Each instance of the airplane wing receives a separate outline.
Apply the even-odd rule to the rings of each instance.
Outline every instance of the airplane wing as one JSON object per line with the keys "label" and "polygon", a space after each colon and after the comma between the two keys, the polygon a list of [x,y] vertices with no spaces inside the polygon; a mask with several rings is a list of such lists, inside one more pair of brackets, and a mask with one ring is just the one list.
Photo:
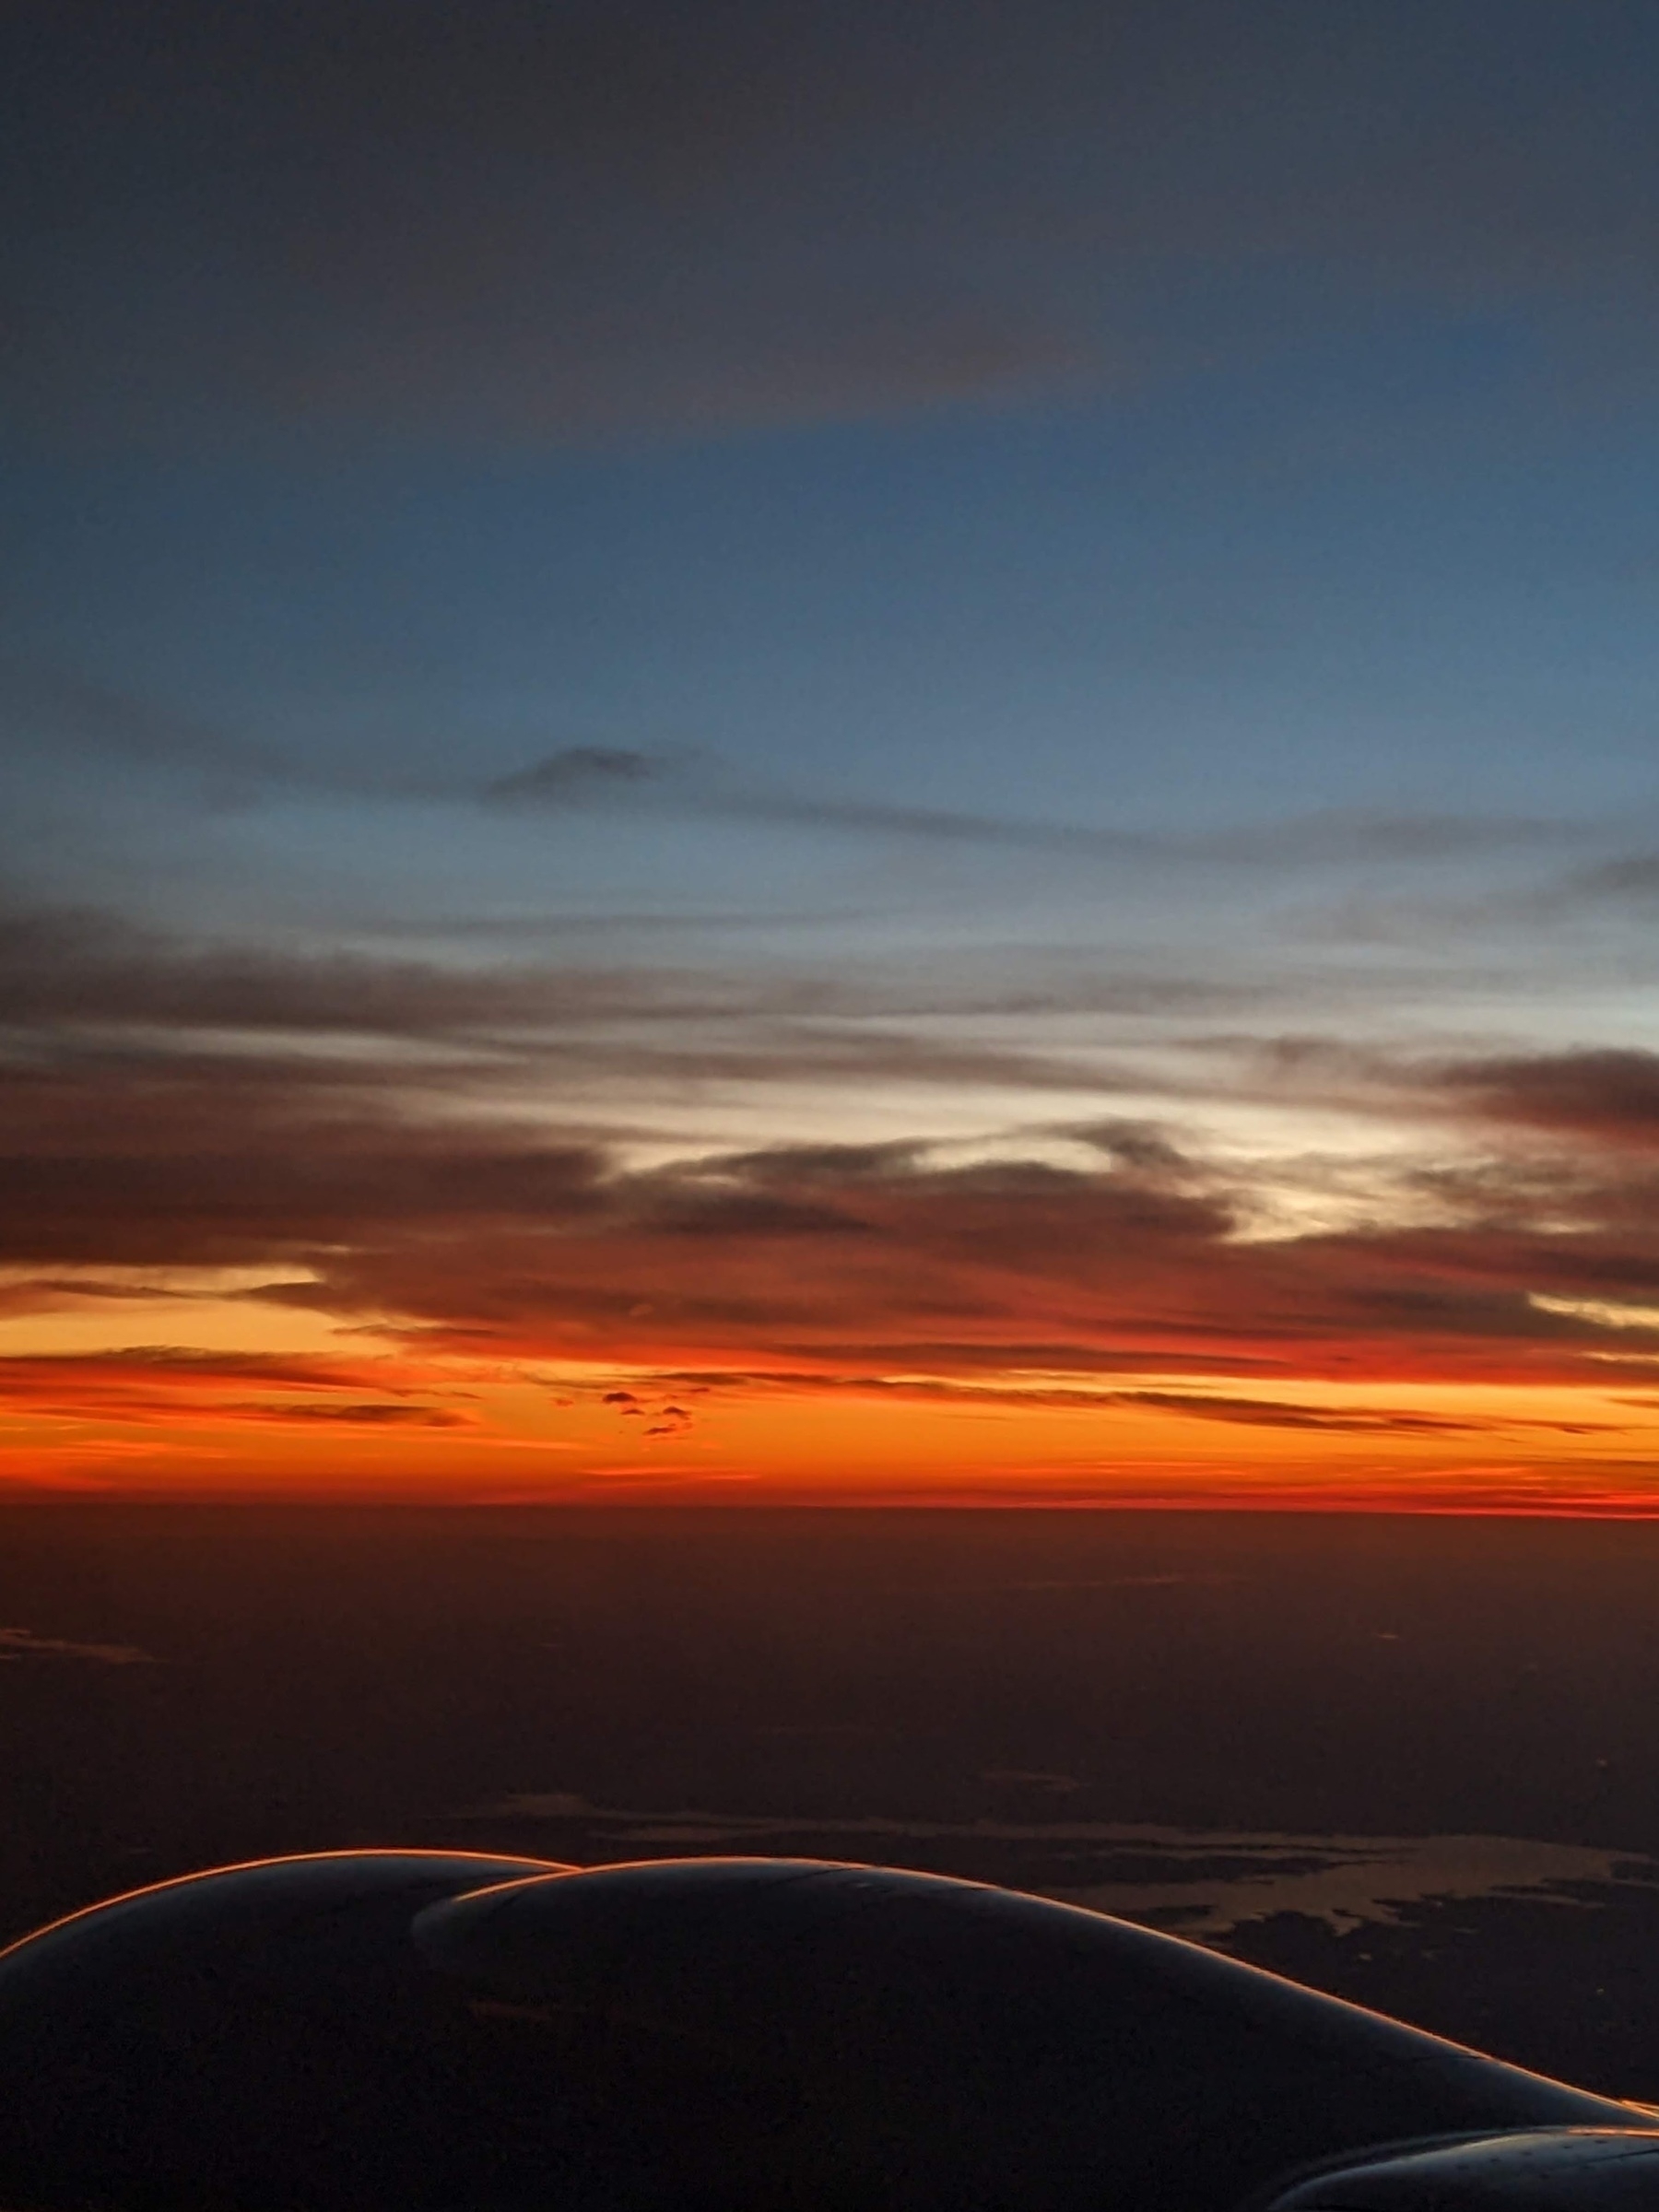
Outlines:
{"label": "airplane wing", "polygon": [[165,1884],[79,1913],[0,1953],[0,2204],[8,2212],[1337,2212],[1659,2211],[1659,2113],[1556,2083],[1163,1935],[1087,1911],[947,1878],[808,1860],[684,1860],[584,1870],[475,1854],[382,1852],[262,1862]]}

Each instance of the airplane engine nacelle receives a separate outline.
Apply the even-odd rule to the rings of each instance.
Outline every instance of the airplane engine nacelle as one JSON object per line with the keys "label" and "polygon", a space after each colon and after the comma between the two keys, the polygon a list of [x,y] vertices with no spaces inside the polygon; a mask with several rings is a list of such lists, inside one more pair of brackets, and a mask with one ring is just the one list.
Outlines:
{"label": "airplane engine nacelle", "polygon": [[1037,1898],[911,1872],[809,1861],[697,1860],[579,1869],[466,1853],[366,1852],[270,1862],[171,1882],[80,1913],[0,1953],[0,2205],[8,2212],[1230,2212],[1247,2198],[1259,2212],[1659,2211],[1659,2136],[1648,2112],[1533,2076],[1156,1932]]}
{"label": "airplane engine nacelle", "polygon": [[1366,2161],[1311,2175],[1275,2198],[1265,2212],[1654,2212],[1659,2206],[1659,2135],[1641,2129],[1571,2128],[1530,2131],[1394,2150]]}

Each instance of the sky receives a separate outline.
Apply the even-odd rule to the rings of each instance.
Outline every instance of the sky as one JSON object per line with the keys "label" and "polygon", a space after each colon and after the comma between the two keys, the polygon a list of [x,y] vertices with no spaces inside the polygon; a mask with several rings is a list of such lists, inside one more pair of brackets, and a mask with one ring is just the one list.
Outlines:
{"label": "sky", "polygon": [[1659,1512],[1659,19],[1637,0],[789,0],[18,3],[3,31],[0,705],[0,1489],[14,1495],[1275,1506],[1596,1514]]}

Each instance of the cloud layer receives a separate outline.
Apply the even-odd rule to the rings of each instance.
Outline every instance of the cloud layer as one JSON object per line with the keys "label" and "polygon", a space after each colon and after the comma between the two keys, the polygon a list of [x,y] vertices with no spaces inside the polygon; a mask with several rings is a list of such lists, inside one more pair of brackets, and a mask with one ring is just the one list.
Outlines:
{"label": "cloud layer", "polygon": [[[1231,1077],[1279,1114],[1342,1112],[1350,1134],[1380,1133],[1335,1185],[1316,1157],[1228,1155],[1182,1130],[1183,1109],[1218,1095],[1214,1040],[1193,1048],[1205,1077],[1165,1113],[1036,1120],[964,1150],[935,1137],[642,1149],[615,1134],[631,1084],[722,1072],[916,1075],[944,1086],[994,1077],[1030,1102],[1064,1065],[978,1041],[974,1015],[923,1041],[847,994],[826,1055],[752,977],[741,990],[693,972],[478,969],[183,948],[88,917],[14,916],[0,953],[10,1053],[0,1104],[0,1254],[12,1343],[0,1390],[45,1450],[98,1434],[288,1432],[297,1452],[349,1432],[453,1439],[468,1452],[512,1441],[500,1391],[590,1422],[566,1449],[677,1450],[742,1430],[739,1459],[810,1432],[814,1406],[902,1410],[912,1453],[946,1451],[952,1421],[1025,1423],[991,1442],[1015,1471],[1060,1437],[1075,1461],[1156,1435],[1177,1459],[1311,1445],[1387,1454],[1500,1453],[1510,1468],[1639,1464],[1659,1360],[1659,1058],[1629,1049],[1461,1058],[1237,1044]],[[192,1344],[171,1318],[182,1290],[230,1269],[243,1284],[211,1295],[241,1347],[264,1325],[324,1328],[328,1349],[303,1355]],[[603,1113],[588,1089],[600,1067],[613,1086]]]}
{"label": "cloud layer", "polygon": [[179,0],[143,18],[112,4],[12,10],[8,76],[20,94],[8,165],[10,289],[21,311],[11,394],[42,418],[198,437],[229,420],[415,428],[523,443],[639,423],[686,429],[1124,385],[1274,342],[1261,307],[1241,311],[1237,280],[1266,269],[1327,300],[1318,321],[1340,326],[1356,280],[1466,314],[1472,303],[1620,300],[1624,321],[1652,327],[1652,278],[1651,147],[1633,85],[1651,58],[1651,24],[1614,0],[1574,10],[1461,4],[1330,12],[1298,1],[1244,16],[1215,0],[984,6],[947,18],[923,6],[588,6],[377,8],[370,0],[236,12]]}

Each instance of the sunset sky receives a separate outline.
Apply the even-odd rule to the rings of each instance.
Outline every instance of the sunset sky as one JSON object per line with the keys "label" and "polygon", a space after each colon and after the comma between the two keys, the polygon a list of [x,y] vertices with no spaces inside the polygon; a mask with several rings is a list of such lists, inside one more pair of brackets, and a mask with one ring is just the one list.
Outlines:
{"label": "sunset sky", "polygon": [[1659,1513],[1659,11],[1631,0],[21,0],[3,34],[5,594],[0,595],[0,1492],[700,1501],[1027,1501]]}

